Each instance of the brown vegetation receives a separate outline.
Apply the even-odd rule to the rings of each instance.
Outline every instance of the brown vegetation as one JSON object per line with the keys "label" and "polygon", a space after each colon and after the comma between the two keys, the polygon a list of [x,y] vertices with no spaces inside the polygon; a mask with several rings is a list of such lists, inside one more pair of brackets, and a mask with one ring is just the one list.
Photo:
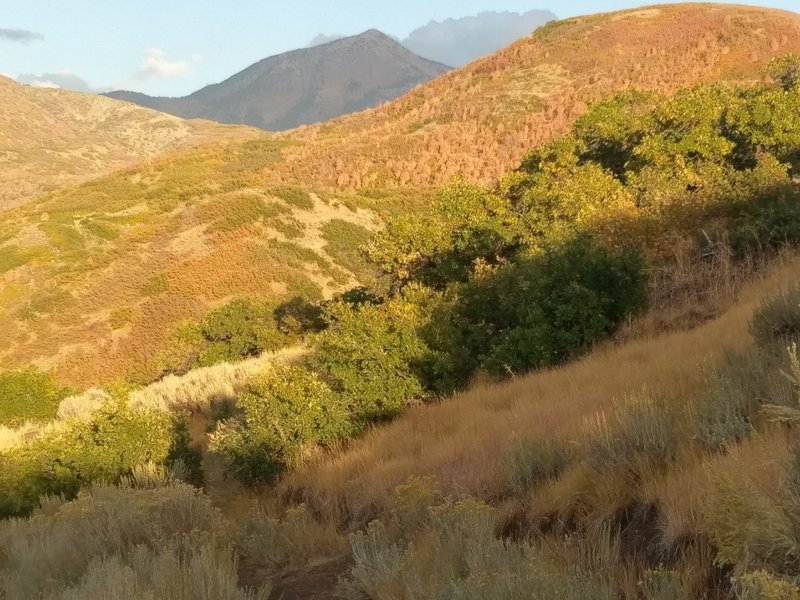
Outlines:
{"label": "brown vegetation", "polygon": [[626,88],[652,89],[667,93],[703,81],[739,82],[760,79],[763,64],[773,57],[800,50],[800,16],[789,12],[719,4],[678,4],[553,22],[498,53],[443,76],[382,107],[289,133],[290,138],[305,141],[286,152],[286,162],[276,166],[284,178],[299,178],[310,184],[348,187],[445,185],[458,173],[471,180],[492,181],[516,166],[530,149],[565,132],[590,102]]}

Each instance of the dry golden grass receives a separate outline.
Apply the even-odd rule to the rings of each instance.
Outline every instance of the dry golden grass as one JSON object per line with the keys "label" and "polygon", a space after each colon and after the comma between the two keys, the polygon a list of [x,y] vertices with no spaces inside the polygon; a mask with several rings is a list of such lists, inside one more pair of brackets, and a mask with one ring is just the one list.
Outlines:
{"label": "dry golden grass", "polygon": [[[308,353],[306,348],[299,346],[285,349],[235,363],[223,362],[210,367],[199,368],[180,376],[170,375],[156,382],[128,393],[128,405],[137,410],[157,410],[169,412],[189,412],[207,415],[214,402],[233,401],[249,379],[276,364],[296,362]],[[84,392],[65,398],[59,405],[56,419],[47,423],[25,423],[17,428],[0,427],[0,451],[23,444],[44,434],[50,433],[62,427],[71,419],[86,419],[112,399],[112,394],[100,388],[92,388]],[[204,432],[198,437],[205,438]]]}
{"label": "dry golden grass", "polygon": [[[703,383],[707,374],[724,353],[751,343],[748,326],[752,313],[763,297],[778,290],[800,277],[800,258],[787,259],[781,267],[744,290],[735,306],[720,317],[694,329],[636,340],[621,346],[609,345],[598,348],[583,359],[563,367],[535,373],[499,385],[479,384],[468,391],[438,403],[413,409],[393,424],[375,429],[336,455],[288,474],[281,484],[282,492],[345,521],[362,522],[385,509],[390,491],[413,476],[435,476],[443,493],[470,495],[489,500],[507,493],[508,456],[517,439],[554,438],[578,445],[587,419],[649,389],[667,406],[681,412]],[[573,510],[575,502],[587,502],[591,508],[618,507],[635,498],[640,488],[609,476],[600,485],[595,478],[590,484],[582,464],[542,490],[536,500],[536,514]],[[692,518],[692,495],[688,495],[685,505],[669,508],[665,530],[681,531]],[[674,474],[665,482],[648,482],[647,491],[668,486],[674,498],[680,499],[680,489],[697,484],[697,478]]]}
{"label": "dry golden grass", "polygon": [[154,409],[174,412],[185,411],[203,411],[208,409],[213,401],[234,400],[244,383],[249,379],[278,363],[288,363],[296,361],[306,353],[306,349],[298,347],[265,354],[259,357],[236,363],[222,363],[209,367],[195,369],[182,376],[170,375],[153,384],[130,393],[129,404],[136,409]]}

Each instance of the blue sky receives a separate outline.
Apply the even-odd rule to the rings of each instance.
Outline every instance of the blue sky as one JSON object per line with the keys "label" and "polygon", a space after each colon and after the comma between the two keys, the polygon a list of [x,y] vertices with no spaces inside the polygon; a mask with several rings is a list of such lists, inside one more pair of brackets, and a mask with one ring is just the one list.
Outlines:
{"label": "blue sky", "polygon": [[[545,2],[538,0],[406,0],[389,2],[372,0],[177,0],[0,0],[0,73],[17,77],[23,74],[72,73],[96,87],[123,88],[159,95],[182,95],[222,79],[264,57],[307,45],[316,34],[354,34],[373,27],[401,38],[431,20],[472,15],[485,10],[507,10],[521,12],[533,9],[547,9],[562,17],[619,9],[652,2],[629,0],[564,0]],[[748,3],[800,11],[800,0],[756,0]]]}

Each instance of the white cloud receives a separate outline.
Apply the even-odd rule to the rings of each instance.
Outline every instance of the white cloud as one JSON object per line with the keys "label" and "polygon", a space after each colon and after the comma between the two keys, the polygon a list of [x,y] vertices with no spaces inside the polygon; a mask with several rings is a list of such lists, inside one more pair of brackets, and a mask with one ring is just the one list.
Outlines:
{"label": "white cloud", "polygon": [[46,88],[62,88],[80,92],[93,93],[109,92],[110,88],[103,86],[95,86],[71,71],[67,70],[62,70],[57,72],[37,74],[21,74],[15,79],[20,83],[35,87]]}
{"label": "white cloud", "polygon": [[192,62],[199,60],[199,55],[192,56],[191,61],[183,60],[178,60],[172,61],[168,59],[165,52],[160,49],[154,48],[148,50],[139,70],[135,73],[134,78],[141,81],[156,78],[169,78],[178,77],[188,72]]}
{"label": "white cloud", "polygon": [[409,49],[422,57],[437,61],[453,67],[458,67],[478,58],[492,53],[519,38],[530,34],[533,30],[556,17],[549,11],[532,10],[524,13],[486,11],[475,16],[456,19],[448,19],[442,22],[432,21],[427,25],[412,32],[402,43]]}

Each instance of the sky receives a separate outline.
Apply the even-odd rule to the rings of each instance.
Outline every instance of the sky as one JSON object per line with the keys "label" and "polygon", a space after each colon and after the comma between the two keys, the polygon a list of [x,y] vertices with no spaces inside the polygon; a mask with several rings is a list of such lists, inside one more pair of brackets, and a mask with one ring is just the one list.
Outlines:
{"label": "sky", "polygon": [[[485,10],[524,12],[533,9],[550,10],[560,18],[638,6],[653,0],[427,0],[282,0],[278,2],[271,0],[0,0],[0,73],[26,82],[70,82],[70,87],[91,90],[127,89],[155,95],[177,96],[187,94],[207,84],[218,82],[262,58],[305,46],[318,34],[356,34],[373,27],[401,39],[430,21],[474,15]],[[749,4],[800,11],[800,0],[749,0]]]}

